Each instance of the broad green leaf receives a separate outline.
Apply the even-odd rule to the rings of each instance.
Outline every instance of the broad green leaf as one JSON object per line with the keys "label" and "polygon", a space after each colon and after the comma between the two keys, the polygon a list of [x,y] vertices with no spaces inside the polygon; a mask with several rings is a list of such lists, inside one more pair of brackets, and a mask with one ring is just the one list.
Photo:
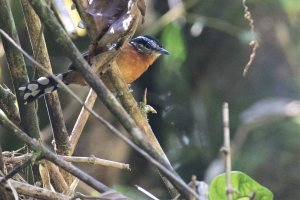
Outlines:
{"label": "broad green leaf", "polygon": [[[233,193],[233,200],[250,200],[250,199],[254,194],[255,196],[254,200],[272,200],[273,196],[272,192],[268,189],[264,187],[247,175],[241,172],[232,172],[231,175],[231,183],[232,187],[236,192]],[[218,176],[214,178],[214,179],[211,183],[209,189],[209,194],[210,200],[227,200],[226,189],[226,181],[225,174],[222,174]]]}

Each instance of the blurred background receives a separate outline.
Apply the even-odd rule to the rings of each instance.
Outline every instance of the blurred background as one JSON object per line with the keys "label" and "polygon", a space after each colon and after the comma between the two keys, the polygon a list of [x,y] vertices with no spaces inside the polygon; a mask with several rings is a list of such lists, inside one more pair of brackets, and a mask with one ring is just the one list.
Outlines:
{"label": "blurred background", "polygon": [[[145,88],[148,88],[148,103],[156,109],[158,113],[149,115],[149,121],[159,141],[176,170],[189,183],[193,174],[209,183],[212,178],[224,171],[222,159],[219,151],[223,144],[222,105],[225,101],[229,103],[233,156],[233,170],[242,171],[272,191],[276,199],[288,200],[300,198],[300,105],[299,101],[300,85],[300,4],[298,0],[247,0],[255,25],[255,34],[251,33],[248,22],[244,17],[244,10],[242,1],[215,0],[215,1],[182,0],[154,1],[147,0],[147,10],[144,24],[138,29],[137,34],[149,34],[157,37],[170,52],[171,56],[163,56],[137,81],[131,86],[137,101],[141,101]],[[168,194],[155,168],[101,125],[91,117],[76,149],[75,155],[85,156],[94,155],[101,158],[128,163],[131,167],[131,172],[96,166],[77,165],[107,184],[131,196],[139,195],[133,185],[142,186],[158,197],[167,198]],[[55,46],[52,36],[44,30],[54,72],[62,72],[68,68],[69,61],[63,51]],[[71,131],[81,108],[67,93],[59,91],[61,101],[68,130]],[[12,0],[12,6],[22,47],[31,53],[29,40],[19,1]],[[44,139],[50,146],[52,134],[43,99],[39,99],[38,110],[40,125]],[[88,48],[89,40],[84,31],[76,28],[78,21],[74,26],[70,26],[70,33],[79,49],[84,51]],[[2,150],[15,150],[23,146],[17,139],[13,138],[9,132],[0,128]],[[0,42],[0,67],[1,83],[12,89],[2,44]],[[260,44],[253,63],[246,77],[241,76],[253,48],[249,44],[255,36]],[[118,127],[117,122],[99,100],[94,109]],[[84,99],[88,91],[88,87],[70,86]],[[81,191],[90,191],[90,188],[80,185]],[[33,75],[31,62],[27,62],[29,71]],[[66,1],[67,7],[70,7],[70,1]]]}

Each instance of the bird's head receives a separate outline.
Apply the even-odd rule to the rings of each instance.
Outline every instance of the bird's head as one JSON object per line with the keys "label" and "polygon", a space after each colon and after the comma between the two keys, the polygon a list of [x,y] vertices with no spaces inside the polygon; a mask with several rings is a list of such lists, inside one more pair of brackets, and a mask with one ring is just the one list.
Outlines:
{"label": "bird's head", "polygon": [[170,52],[163,48],[161,43],[156,39],[148,35],[142,35],[144,36],[139,36],[135,38],[131,39],[129,43],[138,51],[145,54],[155,54],[159,55],[164,54],[169,55],[170,53]]}

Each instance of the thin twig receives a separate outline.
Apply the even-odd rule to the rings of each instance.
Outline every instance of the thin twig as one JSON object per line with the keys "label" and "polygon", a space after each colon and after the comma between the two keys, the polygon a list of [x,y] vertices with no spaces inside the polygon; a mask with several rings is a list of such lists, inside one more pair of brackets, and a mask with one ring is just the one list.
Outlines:
{"label": "thin twig", "polygon": [[30,197],[39,199],[56,200],[67,200],[71,198],[67,196],[56,192],[38,187],[25,183],[21,183],[21,182],[10,179],[9,182],[11,186],[11,188],[13,188],[15,189],[17,193]]}
{"label": "thin twig", "polygon": [[[155,155],[158,160],[170,170],[173,172],[175,172],[168,159],[161,147],[147,120],[146,114],[142,113],[138,105],[124,80],[122,75],[116,62],[113,62],[105,75],[109,77],[118,94],[120,94],[119,97],[120,101],[125,109],[130,115],[133,119],[137,125],[143,132],[143,136],[147,142],[144,145],[148,151]],[[162,178],[170,192],[172,197],[179,195],[175,188],[168,180],[164,178],[161,173]],[[145,94],[144,101],[146,101],[146,92]]]}
{"label": "thin twig", "polygon": [[[197,197],[197,194],[193,191],[184,183],[182,179],[180,179],[175,175],[146,152],[139,147],[129,139],[125,136],[113,126],[93,110],[89,109],[75,93],[59,79],[55,78],[57,77],[50,73],[49,72],[49,76],[50,76],[56,81],[69,93],[83,106],[97,119],[107,127],[111,132],[115,134],[119,137],[125,142],[142,155],[150,162],[156,166],[170,179],[174,181],[180,186],[187,191],[188,191]],[[0,29],[0,33],[6,37],[16,48],[20,51],[32,62],[41,69],[45,70],[46,72],[48,71],[44,69],[42,65],[37,62],[25,51],[8,36],[4,31]],[[137,128],[132,129],[135,133],[134,135],[138,136],[142,136],[142,135]]]}
{"label": "thin twig", "polygon": [[154,200],[159,200],[159,199],[149,192],[143,188],[137,185],[135,185],[136,188],[144,194],[150,198]]}
{"label": "thin twig", "polygon": [[40,152],[40,156],[41,155],[46,159],[54,163],[58,166],[62,168],[80,179],[81,180],[96,190],[100,192],[110,191],[113,189],[111,189],[86,173],[80,170],[76,167],[60,158],[55,154],[42,145],[35,139],[31,138],[24,132],[20,129],[12,122],[6,117],[4,113],[0,109],[0,123],[6,128],[12,131],[13,134],[18,138],[27,144],[32,149],[37,152]]}
{"label": "thin twig", "polygon": [[[26,167],[32,163],[32,159],[28,158],[30,159],[27,160],[23,163],[17,166],[11,171],[1,179],[0,184],[5,182],[9,179],[13,177],[14,175],[18,173]],[[34,156],[30,157],[33,158],[33,157]]]}
{"label": "thin twig", "polygon": [[249,22],[250,30],[252,34],[253,39],[252,40],[249,44],[251,46],[253,46],[252,50],[252,54],[251,52],[250,57],[248,62],[245,66],[243,72],[243,73],[244,78],[247,74],[251,65],[253,62],[256,55],[257,48],[259,47],[259,43],[256,37],[254,24],[254,20],[252,19],[251,12],[249,10],[248,6],[246,4],[246,0],[243,0],[244,14],[244,18]]}
{"label": "thin twig", "polygon": [[[98,165],[110,167],[114,167],[114,168],[130,170],[129,164],[126,164],[118,162],[102,159],[92,156],[88,157],[84,157],[66,156],[59,156],[66,161],[70,162],[83,163]],[[18,156],[3,155],[3,160],[5,164],[17,164],[21,163],[25,161],[31,157],[31,154],[29,153]]]}
{"label": "thin twig", "polygon": [[98,165],[109,167],[114,167],[114,168],[130,170],[129,164],[126,164],[113,161],[97,158],[93,156],[89,157],[84,157],[66,156],[61,156],[64,160],[69,162],[84,163]]}
{"label": "thin twig", "polygon": [[233,190],[231,184],[231,158],[230,141],[230,137],[229,118],[229,113],[228,104],[226,101],[223,105],[223,121],[224,141],[224,145],[221,149],[221,152],[224,154],[225,158],[225,162],[226,180],[226,191],[228,200],[232,200],[233,198]]}
{"label": "thin twig", "polygon": [[39,166],[39,170],[41,177],[42,183],[42,187],[46,189],[51,190],[51,185],[49,171],[45,162],[41,163]]}
{"label": "thin twig", "polygon": [[[145,141],[142,132],[136,126],[134,122],[121,106],[113,95],[105,86],[101,80],[93,73],[89,67],[88,63],[83,59],[80,53],[74,45],[70,39],[65,33],[57,21],[53,14],[46,5],[44,1],[30,0],[37,13],[43,20],[45,24],[48,28],[54,34],[59,46],[65,49],[70,58],[79,71],[81,72],[85,79],[101,98],[105,104],[113,113],[120,121],[137,143],[143,146],[147,149],[149,149],[147,145],[145,147]],[[151,162],[159,167],[165,174],[169,178],[174,181],[180,192],[186,196],[188,196],[188,191],[196,195],[181,179],[177,177],[174,172],[171,172],[160,164],[150,156],[144,151],[139,148],[108,123],[102,118],[93,111],[90,111],[99,119],[106,125],[115,133],[143,155]],[[103,42],[98,45],[104,45],[109,40],[108,35]],[[160,162],[161,162],[160,157],[150,150]],[[119,36],[116,34],[109,39],[114,40]],[[57,79],[58,83],[62,84],[62,82]],[[115,54],[110,53],[112,57]],[[78,100],[82,103],[81,99],[76,99]],[[53,76],[56,81],[56,77]],[[135,19],[133,16],[133,20]],[[108,59],[111,57],[107,57]]]}
{"label": "thin twig", "polygon": [[[82,132],[90,115],[90,112],[84,107],[82,107],[82,108],[74,126],[69,139],[70,147],[70,155],[72,155],[75,149]],[[95,102],[97,98],[97,95],[91,88],[87,96],[85,102],[86,107],[92,110]]]}
{"label": "thin twig", "polygon": [[[69,141],[70,143],[70,155],[72,155],[73,154],[79,139],[84,128],[89,118],[90,114],[90,112],[83,107],[82,108],[78,117],[71,133]],[[91,40],[92,41],[96,41],[95,40],[97,36],[97,32],[95,23],[91,15],[90,15],[86,12],[81,0],[73,0],[73,2],[82,20],[85,24],[87,31],[88,34]],[[85,104],[88,108],[92,109],[94,105],[97,98],[97,94],[92,90],[94,89],[90,89],[90,90],[87,97],[86,96]]]}
{"label": "thin twig", "polygon": [[[3,38],[2,41],[8,63],[9,69],[11,73],[13,83],[16,94],[17,97],[21,120],[21,124],[25,131],[32,137],[38,139],[40,138],[39,133],[40,132],[39,128],[35,109],[34,104],[28,105],[25,106],[19,91],[16,91],[20,86],[28,82],[28,76],[23,55],[18,50],[13,47],[12,43],[7,40]],[[0,28],[2,29],[19,45],[19,40],[12,14],[10,6],[7,0],[0,0],[0,11],[1,15],[0,20]]]}

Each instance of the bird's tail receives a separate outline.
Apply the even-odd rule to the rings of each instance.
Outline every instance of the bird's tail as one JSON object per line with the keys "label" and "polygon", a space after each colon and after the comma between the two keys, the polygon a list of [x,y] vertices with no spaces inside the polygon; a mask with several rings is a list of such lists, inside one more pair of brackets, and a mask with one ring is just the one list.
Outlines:
{"label": "bird's tail", "polygon": [[[59,87],[58,82],[57,82],[50,76],[46,76],[48,77],[41,77],[36,80],[31,81],[28,83],[22,86],[18,89],[21,93],[22,99],[24,103],[25,104],[29,103],[48,93],[50,93],[54,91]],[[67,77],[68,72],[66,72],[64,73],[56,74],[55,76],[66,84],[68,84],[65,80],[66,75]]]}

